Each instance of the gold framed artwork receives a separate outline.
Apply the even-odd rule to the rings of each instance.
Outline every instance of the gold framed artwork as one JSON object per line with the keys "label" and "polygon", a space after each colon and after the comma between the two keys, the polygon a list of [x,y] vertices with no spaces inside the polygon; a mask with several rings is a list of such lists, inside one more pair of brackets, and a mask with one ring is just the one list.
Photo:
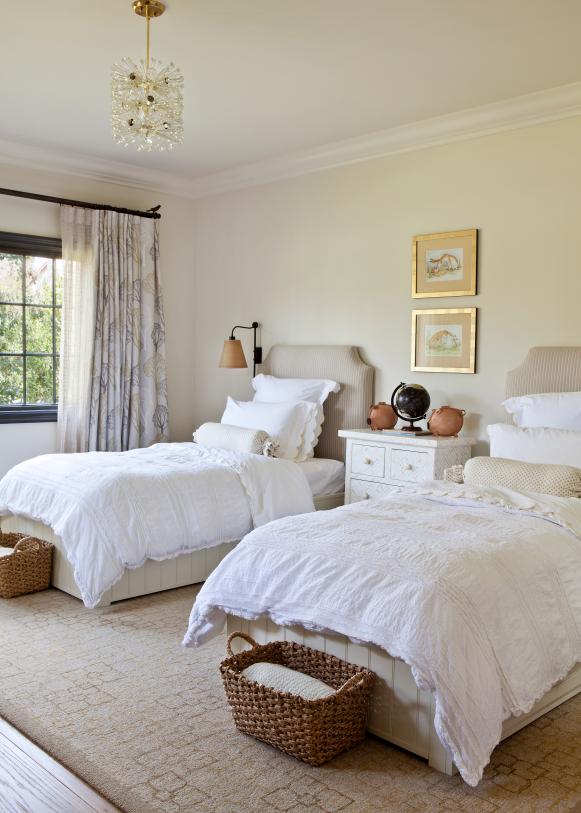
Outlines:
{"label": "gold framed artwork", "polygon": [[469,308],[412,310],[411,371],[461,373],[475,373],[476,332],[476,314],[477,308]]}
{"label": "gold framed artwork", "polygon": [[414,236],[412,243],[412,297],[419,298],[464,296],[476,295],[477,267],[477,229],[464,230]]}

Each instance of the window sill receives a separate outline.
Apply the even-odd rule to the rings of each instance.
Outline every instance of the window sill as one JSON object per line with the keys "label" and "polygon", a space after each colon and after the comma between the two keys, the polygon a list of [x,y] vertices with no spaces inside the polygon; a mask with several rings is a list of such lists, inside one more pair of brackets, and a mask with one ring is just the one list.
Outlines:
{"label": "window sill", "polygon": [[58,414],[56,405],[54,406],[28,406],[0,407],[0,424],[29,423],[56,422]]}

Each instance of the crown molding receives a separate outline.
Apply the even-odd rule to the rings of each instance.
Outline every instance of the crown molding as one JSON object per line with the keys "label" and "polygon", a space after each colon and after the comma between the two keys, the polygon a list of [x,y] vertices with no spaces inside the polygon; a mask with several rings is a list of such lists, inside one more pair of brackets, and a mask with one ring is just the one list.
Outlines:
{"label": "crown molding", "polygon": [[581,82],[570,84],[389,129],[250,164],[192,179],[175,174],[61,150],[14,143],[0,140],[0,163],[68,174],[113,184],[196,199],[378,158],[480,137],[581,115]]}
{"label": "crown molding", "polygon": [[191,196],[190,190],[191,182],[173,174],[141,166],[136,166],[125,162],[100,159],[90,155],[61,150],[53,147],[42,147],[0,140],[0,164],[24,167],[44,171],[60,173],[126,187],[141,189],[159,194],[164,193],[187,197]]}
{"label": "crown molding", "polygon": [[258,162],[196,179],[190,186],[190,195],[196,199],[246,187],[254,186],[381,157],[432,147],[581,115],[581,82],[512,98],[501,102],[471,108],[455,113],[444,115],[299,152],[278,158]]}

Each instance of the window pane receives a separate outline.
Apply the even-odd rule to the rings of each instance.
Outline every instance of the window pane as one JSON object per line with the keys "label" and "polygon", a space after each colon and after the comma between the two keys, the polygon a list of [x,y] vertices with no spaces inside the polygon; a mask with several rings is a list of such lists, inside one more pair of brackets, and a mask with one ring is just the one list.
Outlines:
{"label": "window pane", "polygon": [[52,304],[52,259],[36,257],[26,257],[26,300],[28,303],[41,304]]}
{"label": "window pane", "polygon": [[43,403],[54,403],[53,398],[53,361],[52,357],[27,357],[27,370],[26,374],[27,382],[27,386],[26,395],[28,404]]}
{"label": "window pane", "polygon": [[64,264],[62,260],[55,260],[55,302],[58,306],[62,304],[63,275],[63,270]]}
{"label": "window pane", "polygon": [[0,305],[0,353],[21,353],[23,349],[22,314],[23,310],[22,306],[8,305]]}
{"label": "window pane", "polygon": [[62,318],[62,312],[60,308],[55,308],[54,312],[55,320],[55,348],[57,353],[59,352],[60,348],[61,324]]}
{"label": "window pane", "polygon": [[18,404],[23,402],[23,363],[21,358],[6,356],[0,358],[0,405]]}
{"label": "window pane", "polygon": [[0,253],[0,301],[15,302],[23,302],[22,284],[23,264],[23,256]]}
{"label": "window pane", "polygon": [[53,353],[52,338],[52,308],[39,308],[28,306],[26,308],[26,353]]}

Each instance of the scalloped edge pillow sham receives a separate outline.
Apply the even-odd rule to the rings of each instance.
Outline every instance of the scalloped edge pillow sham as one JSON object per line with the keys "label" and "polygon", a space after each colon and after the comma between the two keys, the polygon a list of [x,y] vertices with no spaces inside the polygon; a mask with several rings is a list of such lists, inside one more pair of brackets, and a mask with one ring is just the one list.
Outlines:
{"label": "scalloped edge pillow sham", "polygon": [[340,391],[340,384],[330,379],[290,378],[283,378],[265,374],[259,374],[253,378],[252,385],[255,391],[253,401],[275,403],[293,401],[305,401],[318,404],[319,408],[316,413],[312,424],[306,427],[300,454],[301,460],[311,459],[314,455],[314,451],[321,433],[324,420],[324,403],[331,393],[336,393]]}
{"label": "scalloped edge pillow sham", "polygon": [[278,442],[277,456],[302,463],[306,458],[302,451],[304,433],[311,433],[317,416],[318,404],[304,401],[273,403],[273,402],[238,401],[228,396],[226,408],[221,419],[222,423],[266,432],[273,440]]}

